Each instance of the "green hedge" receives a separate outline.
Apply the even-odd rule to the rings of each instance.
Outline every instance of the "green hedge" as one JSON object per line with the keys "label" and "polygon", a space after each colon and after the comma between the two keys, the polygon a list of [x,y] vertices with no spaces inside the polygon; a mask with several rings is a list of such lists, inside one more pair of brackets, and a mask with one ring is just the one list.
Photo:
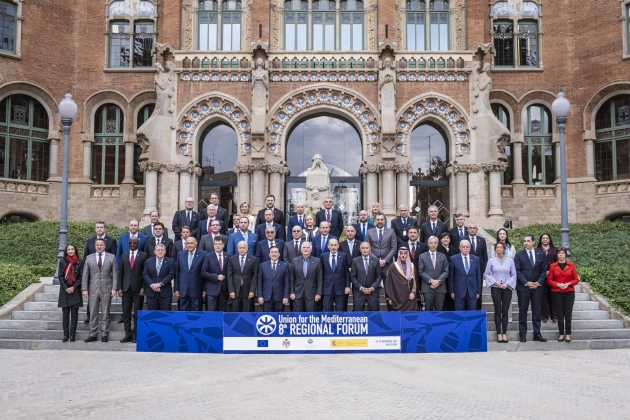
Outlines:
{"label": "green hedge", "polygon": [[32,283],[38,283],[38,276],[33,273],[24,265],[2,262],[0,265],[0,306],[6,303]]}
{"label": "green hedge", "polygon": [[[583,224],[570,224],[570,246],[571,260],[576,264],[581,280],[589,282],[593,290],[605,297],[613,306],[630,316],[630,268],[628,262],[628,256],[630,252],[630,223],[598,222]],[[514,244],[517,250],[523,249],[522,240],[523,236],[530,233],[534,235],[537,244],[539,236],[544,232],[550,233],[555,247],[561,247],[560,224],[536,224],[508,231],[510,242]],[[496,237],[496,231],[487,230],[492,235]]]}

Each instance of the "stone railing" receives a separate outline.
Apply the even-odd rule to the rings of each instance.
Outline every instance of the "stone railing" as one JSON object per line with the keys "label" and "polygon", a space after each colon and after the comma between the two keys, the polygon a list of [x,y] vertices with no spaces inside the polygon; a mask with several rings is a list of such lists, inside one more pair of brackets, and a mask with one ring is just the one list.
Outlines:
{"label": "stone railing", "polygon": [[90,198],[97,199],[120,199],[120,185],[100,185],[96,184],[94,185],[90,185]]}
{"label": "stone railing", "polygon": [[285,52],[271,54],[269,58],[270,70],[323,70],[336,71],[370,69],[377,69],[379,57],[377,52],[358,52],[338,51],[322,53],[311,51],[289,51]]}
{"label": "stone railing", "polygon": [[0,192],[19,193],[31,194],[38,195],[49,195],[49,190],[50,184],[47,182],[43,182],[22,180],[5,178],[0,178]]}
{"label": "stone railing", "polygon": [[611,181],[603,182],[599,182],[595,183],[596,195],[600,196],[603,195],[613,194],[628,193],[630,190],[630,178],[625,180]]}
{"label": "stone railing", "polygon": [[557,194],[556,193],[557,185],[527,185],[527,198],[555,198]]}
{"label": "stone railing", "polygon": [[501,188],[501,197],[504,198],[512,198],[514,197],[513,186],[511,185],[502,185]]}
{"label": "stone railing", "polygon": [[474,53],[471,51],[435,51],[431,52],[416,52],[396,53],[397,67],[400,70],[429,69],[439,69],[460,68],[458,69],[470,68],[470,63],[472,62]]}
{"label": "stone railing", "polygon": [[197,69],[222,70],[226,71],[233,70],[248,70],[251,68],[252,54],[248,52],[226,51],[175,51],[174,54],[177,67],[185,69]]}
{"label": "stone railing", "polygon": [[135,198],[139,198],[144,199],[145,195],[145,186],[143,185],[134,185],[133,188],[133,197]]}

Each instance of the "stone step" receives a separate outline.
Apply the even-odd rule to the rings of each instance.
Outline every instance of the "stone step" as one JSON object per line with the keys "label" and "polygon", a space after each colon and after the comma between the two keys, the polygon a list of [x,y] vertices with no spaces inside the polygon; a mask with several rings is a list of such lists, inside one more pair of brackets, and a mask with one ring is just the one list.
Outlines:
{"label": "stone step", "polygon": [[[573,321],[580,320],[602,320],[611,319],[609,312],[602,310],[584,310],[580,311],[573,311]],[[487,316],[488,322],[494,322],[494,311],[489,311],[491,312],[487,312]],[[514,308],[512,315],[514,321],[517,322],[519,313],[517,308]],[[528,320],[531,321],[531,311],[528,311]],[[543,325],[546,323],[542,323]]]}
{"label": "stone step", "polygon": [[[49,321],[51,320],[0,320],[0,330],[8,329],[25,330],[57,330],[61,331],[63,328],[61,320]],[[124,331],[124,323],[110,322],[110,331]],[[89,331],[89,324],[84,323],[81,318],[77,325],[77,331]],[[100,317],[99,319],[99,328],[100,326]]]}
{"label": "stone step", "polygon": [[99,341],[95,342],[86,343],[81,340],[74,342],[61,342],[62,334],[57,339],[51,340],[36,340],[14,339],[4,339],[0,340],[0,349],[12,349],[35,350],[67,350],[100,351],[136,351],[136,344],[132,343],[121,343],[118,341],[110,341],[106,343],[101,343],[99,335]]}
{"label": "stone step", "polygon": [[[589,301],[591,296],[587,293],[575,293],[575,300],[578,301]],[[489,303],[493,302],[491,294],[485,290],[484,291],[482,297],[482,302],[485,303]],[[512,298],[512,302],[516,304],[518,301],[517,294],[513,291]]]}
{"label": "stone step", "polygon": [[[610,329],[623,329],[623,322],[619,320],[608,319],[608,320],[574,320],[572,322],[572,329],[577,331],[578,330]],[[558,331],[558,323],[548,322],[546,323],[541,323],[541,330],[551,330]],[[513,330],[518,331],[518,321],[517,319],[508,324],[508,332]],[[487,330],[495,332],[496,330],[495,322],[488,322]],[[532,331],[533,327],[532,322],[528,320],[528,331]]]}
{"label": "stone step", "polygon": [[59,293],[59,290],[60,286],[58,285],[48,285],[44,286],[44,292],[42,293]]}
{"label": "stone step", "polygon": [[59,296],[59,292],[55,292],[57,293],[36,293],[34,296],[34,301],[37,302],[58,302]]}
{"label": "stone step", "polygon": [[548,351],[571,350],[580,350],[611,349],[630,348],[630,339],[609,339],[587,340],[573,340],[569,343],[563,342],[559,342],[556,340],[543,343],[539,342],[529,341],[522,343],[518,341],[510,341],[507,343],[498,343],[495,336],[493,341],[488,340],[488,351]]}
{"label": "stone step", "polygon": [[[573,311],[577,311],[588,310],[596,310],[600,309],[599,302],[593,301],[575,301]],[[490,312],[494,312],[494,307],[493,303],[489,302],[482,302],[482,309]],[[513,308],[516,309],[518,308],[518,304],[514,304]]]}
{"label": "stone step", "polygon": [[[580,330],[573,330],[571,336],[572,340],[588,340],[611,339],[630,339],[630,329],[584,329]],[[557,341],[559,334],[557,329],[543,330],[541,328],[541,334],[549,340]],[[518,329],[516,330],[509,330],[507,333],[508,340],[513,341],[519,341],[520,337]],[[488,341],[496,341],[496,333],[493,331],[488,331]],[[528,329],[527,338],[528,341],[533,341],[533,332]]]}
{"label": "stone step", "polygon": [[[22,330],[0,329],[0,340],[8,339],[19,340],[61,340],[63,333],[59,330]],[[113,341],[117,341],[123,338],[125,334],[124,331],[110,331],[109,338]],[[76,340],[83,340],[88,337],[89,333],[88,331],[81,330],[77,330]],[[100,329],[98,335],[100,341]]]}

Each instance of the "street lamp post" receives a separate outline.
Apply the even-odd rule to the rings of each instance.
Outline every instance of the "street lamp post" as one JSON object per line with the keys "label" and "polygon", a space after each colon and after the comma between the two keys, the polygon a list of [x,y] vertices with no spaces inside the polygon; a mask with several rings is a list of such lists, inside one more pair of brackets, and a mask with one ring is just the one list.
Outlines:
{"label": "street lamp post", "polygon": [[561,198],[561,234],[562,246],[567,249],[567,254],[569,254],[569,234],[568,211],[567,186],[566,175],[566,163],[565,140],[565,127],[570,108],[570,103],[565,97],[564,93],[560,90],[559,94],[552,104],[552,111],[556,118],[560,136],[560,152]]}
{"label": "street lamp post", "polygon": [[68,92],[59,104],[59,112],[61,116],[61,120],[63,125],[64,137],[62,180],[61,208],[60,219],[58,264],[53,284],[60,284],[59,279],[63,274],[59,272],[60,262],[64,257],[64,252],[67,242],[67,220],[68,198],[68,177],[69,155],[69,137],[70,129],[77,112],[77,105],[72,99],[72,95]]}

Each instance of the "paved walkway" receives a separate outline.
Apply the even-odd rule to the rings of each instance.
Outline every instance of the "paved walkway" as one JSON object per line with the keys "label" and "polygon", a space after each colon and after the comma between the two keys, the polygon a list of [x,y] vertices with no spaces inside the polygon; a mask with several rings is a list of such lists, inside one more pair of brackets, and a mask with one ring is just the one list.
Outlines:
{"label": "paved walkway", "polygon": [[429,355],[204,355],[90,352],[0,350],[0,419],[62,419],[73,418],[124,419],[256,418],[283,419],[416,419],[420,418],[489,419],[553,419],[562,418],[585,419],[615,419],[630,418],[630,350],[572,351]]}

